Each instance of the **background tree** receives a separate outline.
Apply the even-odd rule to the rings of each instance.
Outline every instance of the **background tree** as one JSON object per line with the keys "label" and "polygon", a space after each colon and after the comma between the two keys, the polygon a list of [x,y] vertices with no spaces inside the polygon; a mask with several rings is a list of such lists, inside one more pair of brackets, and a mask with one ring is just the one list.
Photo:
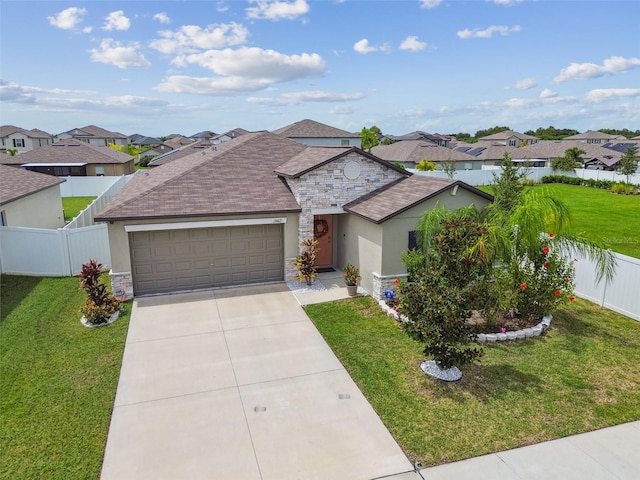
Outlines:
{"label": "background tree", "polygon": [[616,165],[616,172],[622,175],[625,175],[627,179],[627,183],[631,182],[630,181],[630,176],[636,173],[640,162],[640,158],[636,154],[634,147],[629,147],[623,155],[620,160]]}
{"label": "background tree", "polygon": [[573,147],[566,150],[564,156],[556,158],[552,162],[552,170],[568,171],[572,171],[576,168],[581,168],[584,164],[584,158],[582,157],[586,152],[578,147]]}
{"label": "background tree", "polygon": [[18,149],[10,148],[9,147],[6,151],[6,153],[10,156],[16,156],[18,153]]}
{"label": "background tree", "polygon": [[623,136],[630,139],[640,135],[640,130],[631,131],[631,130],[625,128],[623,129],[609,129],[603,128],[605,129],[599,129],[600,132],[609,134],[614,135],[618,135]]}
{"label": "background tree", "polygon": [[531,130],[525,131],[525,134],[534,136],[542,140],[559,140],[579,133],[579,131],[571,129],[557,129],[552,126],[546,128],[538,127],[535,131]]}
{"label": "background tree", "polygon": [[373,129],[376,128],[378,132],[380,130],[375,126],[370,129],[365,127],[364,126],[360,133],[362,149],[368,152],[370,152],[372,148],[378,145],[379,143],[378,137]]}
{"label": "background tree", "polygon": [[475,134],[475,138],[477,139],[498,133],[505,131],[510,130],[510,127],[506,126],[495,126],[495,127],[483,130],[478,130]]}
{"label": "background tree", "polygon": [[435,162],[427,160],[428,159],[423,159],[418,163],[416,165],[416,169],[420,171],[435,171],[437,166]]}
{"label": "background tree", "polygon": [[442,162],[441,161],[440,167],[442,171],[444,171],[449,179],[453,179],[454,176],[456,172],[456,164],[455,160],[449,159],[449,160]]}
{"label": "background tree", "polygon": [[494,193],[494,203],[506,211],[511,211],[519,200],[523,189],[523,180],[527,174],[522,168],[513,161],[509,153],[505,152],[503,159],[502,171],[500,175],[493,174],[493,181],[492,185]]}

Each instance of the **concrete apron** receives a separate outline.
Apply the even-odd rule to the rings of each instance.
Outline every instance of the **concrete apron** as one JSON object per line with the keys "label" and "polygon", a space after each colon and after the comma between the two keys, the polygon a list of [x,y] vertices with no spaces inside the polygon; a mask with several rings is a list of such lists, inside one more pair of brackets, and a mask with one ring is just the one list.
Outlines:
{"label": "concrete apron", "polygon": [[134,302],[101,476],[102,480],[123,479],[370,479],[393,475],[403,479],[417,478],[409,461],[285,285],[278,284],[142,298]]}

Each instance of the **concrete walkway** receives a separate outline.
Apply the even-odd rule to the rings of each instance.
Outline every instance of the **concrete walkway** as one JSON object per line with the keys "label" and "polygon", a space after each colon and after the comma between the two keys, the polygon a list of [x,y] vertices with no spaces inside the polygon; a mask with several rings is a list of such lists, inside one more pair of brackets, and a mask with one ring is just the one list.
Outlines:
{"label": "concrete walkway", "polygon": [[285,285],[280,284],[143,298],[134,301],[102,471],[102,480],[143,479],[370,479],[401,474],[396,479],[417,478],[409,461]]}

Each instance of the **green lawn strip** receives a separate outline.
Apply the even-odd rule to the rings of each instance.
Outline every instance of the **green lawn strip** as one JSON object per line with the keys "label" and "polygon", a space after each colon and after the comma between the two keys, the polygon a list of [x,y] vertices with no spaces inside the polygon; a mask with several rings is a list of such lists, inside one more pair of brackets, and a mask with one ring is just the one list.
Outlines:
{"label": "green lawn strip", "polygon": [[[595,241],[604,241],[614,251],[640,259],[640,195],[617,195],[606,190],[580,186],[561,184],[545,184],[534,187],[538,189],[544,189],[554,197],[563,201],[568,207],[572,216],[572,222],[566,232],[575,234],[580,233],[588,239]],[[492,186],[479,186],[481,190],[492,194]]]}
{"label": "green lawn strip", "polygon": [[79,278],[40,278],[3,275],[1,279],[0,360],[2,371],[0,378],[0,425],[0,478],[98,478],[101,466],[115,394],[129,319],[130,303],[125,304],[125,311],[115,323],[101,328],[86,328],[80,322],[80,307],[87,296],[78,286]]}
{"label": "green lawn strip", "polygon": [[572,303],[571,308],[558,313],[549,332],[543,337],[522,342],[487,346],[480,363],[463,369],[463,380],[453,383],[441,382],[421,372],[419,365],[423,358],[421,345],[408,337],[395,321],[386,316],[369,297],[306,306],[308,314],[410,459],[428,465],[441,464],[640,419],[640,373],[637,368],[640,357],[640,323],[581,300]]}
{"label": "green lawn strip", "polygon": [[92,202],[98,197],[92,196],[83,196],[81,197],[62,197],[62,201],[64,212],[65,217],[65,221],[70,221],[74,218]]}

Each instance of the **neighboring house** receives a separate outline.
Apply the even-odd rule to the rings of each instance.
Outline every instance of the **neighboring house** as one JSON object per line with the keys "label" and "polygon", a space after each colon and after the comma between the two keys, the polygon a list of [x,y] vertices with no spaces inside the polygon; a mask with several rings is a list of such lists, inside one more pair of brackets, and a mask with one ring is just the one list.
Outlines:
{"label": "neighboring house", "polygon": [[154,158],[148,163],[149,167],[157,167],[169,163],[173,161],[193,154],[194,153],[202,152],[208,150],[213,150],[217,149],[217,146],[212,145],[208,139],[204,139],[199,141],[164,153]]}
{"label": "neighboring house", "polygon": [[273,133],[283,136],[307,145],[318,146],[336,146],[349,147],[353,146],[361,148],[361,138],[359,133],[352,133],[308,119],[306,119],[273,131]]}
{"label": "neighboring house", "polygon": [[19,154],[53,143],[52,135],[37,129],[27,130],[11,125],[4,125],[0,127],[0,152],[7,152],[7,150],[15,150]]}
{"label": "neighboring house", "polygon": [[443,164],[450,161],[455,161],[456,170],[468,170],[481,169],[482,165],[482,161],[478,161],[475,157],[466,153],[434,144],[429,141],[421,140],[405,140],[386,145],[379,145],[371,149],[371,153],[382,159],[392,162],[398,162],[409,168],[415,168],[417,164],[424,160],[435,162],[439,170],[443,170]]}
{"label": "neighboring house", "polygon": [[128,144],[138,147],[155,147],[163,144],[163,142],[157,138],[145,136],[138,134],[134,134],[128,138]]}
{"label": "neighboring house", "polygon": [[393,142],[396,142],[408,140],[424,140],[443,147],[449,147],[451,142],[454,137],[446,135],[442,135],[437,133],[433,134],[421,131],[416,131],[400,136],[388,135],[384,135],[379,139],[382,144],[389,140]]}
{"label": "neighboring house", "polygon": [[209,140],[214,138],[218,136],[218,134],[214,133],[216,132],[204,130],[206,131],[202,131],[190,136],[190,138],[197,141],[200,140],[207,139]]}
{"label": "neighboring house", "polygon": [[98,147],[73,139],[67,139],[12,157],[4,155],[0,158],[0,163],[23,168],[29,170],[56,176],[119,176],[134,173],[135,169],[133,156],[117,151],[110,147]]}
{"label": "neighboring house", "polygon": [[231,140],[250,132],[241,128],[236,128],[229,131],[211,138],[211,144],[217,144],[225,142]]}
{"label": "neighboring house", "polygon": [[35,228],[56,229],[64,226],[64,216],[59,185],[67,180],[4,165],[0,165],[0,226],[26,227]]}
{"label": "neighboring house", "polygon": [[175,149],[191,144],[195,142],[195,140],[178,134],[175,134],[168,136],[164,143],[169,146]]}
{"label": "neighboring house", "polygon": [[296,279],[295,257],[301,252],[301,241],[315,237],[319,243],[316,266],[339,270],[349,262],[359,267],[362,277],[362,287],[379,299],[398,277],[407,276],[401,260],[418,218],[427,210],[439,205],[455,208],[474,204],[481,208],[492,200],[491,196],[459,181],[416,176],[356,147],[325,147],[309,146],[269,132],[254,132],[189,155],[149,171],[137,173],[94,220],[108,222],[112,267],[112,287],[117,296],[127,296],[161,293]]}
{"label": "neighboring house", "polygon": [[487,143],[498,144],[513,147],[517,147],[534,144],[540,140],[537,137],[509,130],[479,138],[478,139],[478,143],[482,144]]}
{"label": "neighboring house", "polygon": [[569,141],[573,142],[577,141],[589,144],[604,144],[609,142],[618,141],[622,141],[626,140],[626,137],[620,135],[616,135],[608,134],[598,131],[587,131],[587,132],[574,135],[564,138],[563,141]]}
{"label": "neighboring house", "polygon": [[108,146],[109,144],[122,145],[126,146],[128,142],[128,138],[126,135],[116,132],[112,132],[93,125],[89,125],[81,128],[76,128],[56,135],[55,139],[58,141],[72,138],[94,146]]}
{"label": "neighboring house", "polygon": [[526,146],[518,149],[512,156],[515,161],[544,162],[547,166],[551,166],[551,162],[555,159],[564,156],[566,151],[571,148],[576,147],[586,152],[582,156],[586,165],[593,160],[602,160],[607,162],[611,165],[615,165],[621,157],[621,154],[613,150],[607,149],[599,145],[588,144],[580,141],[554,140],[541,141],[536,144]]}
{"label": "neighboring house", "polygon": [[161,143],[161,144],[147,150],[140,154],[140,158],[147,157],[156,157],[165,154],[174,150],[175,149],[165,143]]}

